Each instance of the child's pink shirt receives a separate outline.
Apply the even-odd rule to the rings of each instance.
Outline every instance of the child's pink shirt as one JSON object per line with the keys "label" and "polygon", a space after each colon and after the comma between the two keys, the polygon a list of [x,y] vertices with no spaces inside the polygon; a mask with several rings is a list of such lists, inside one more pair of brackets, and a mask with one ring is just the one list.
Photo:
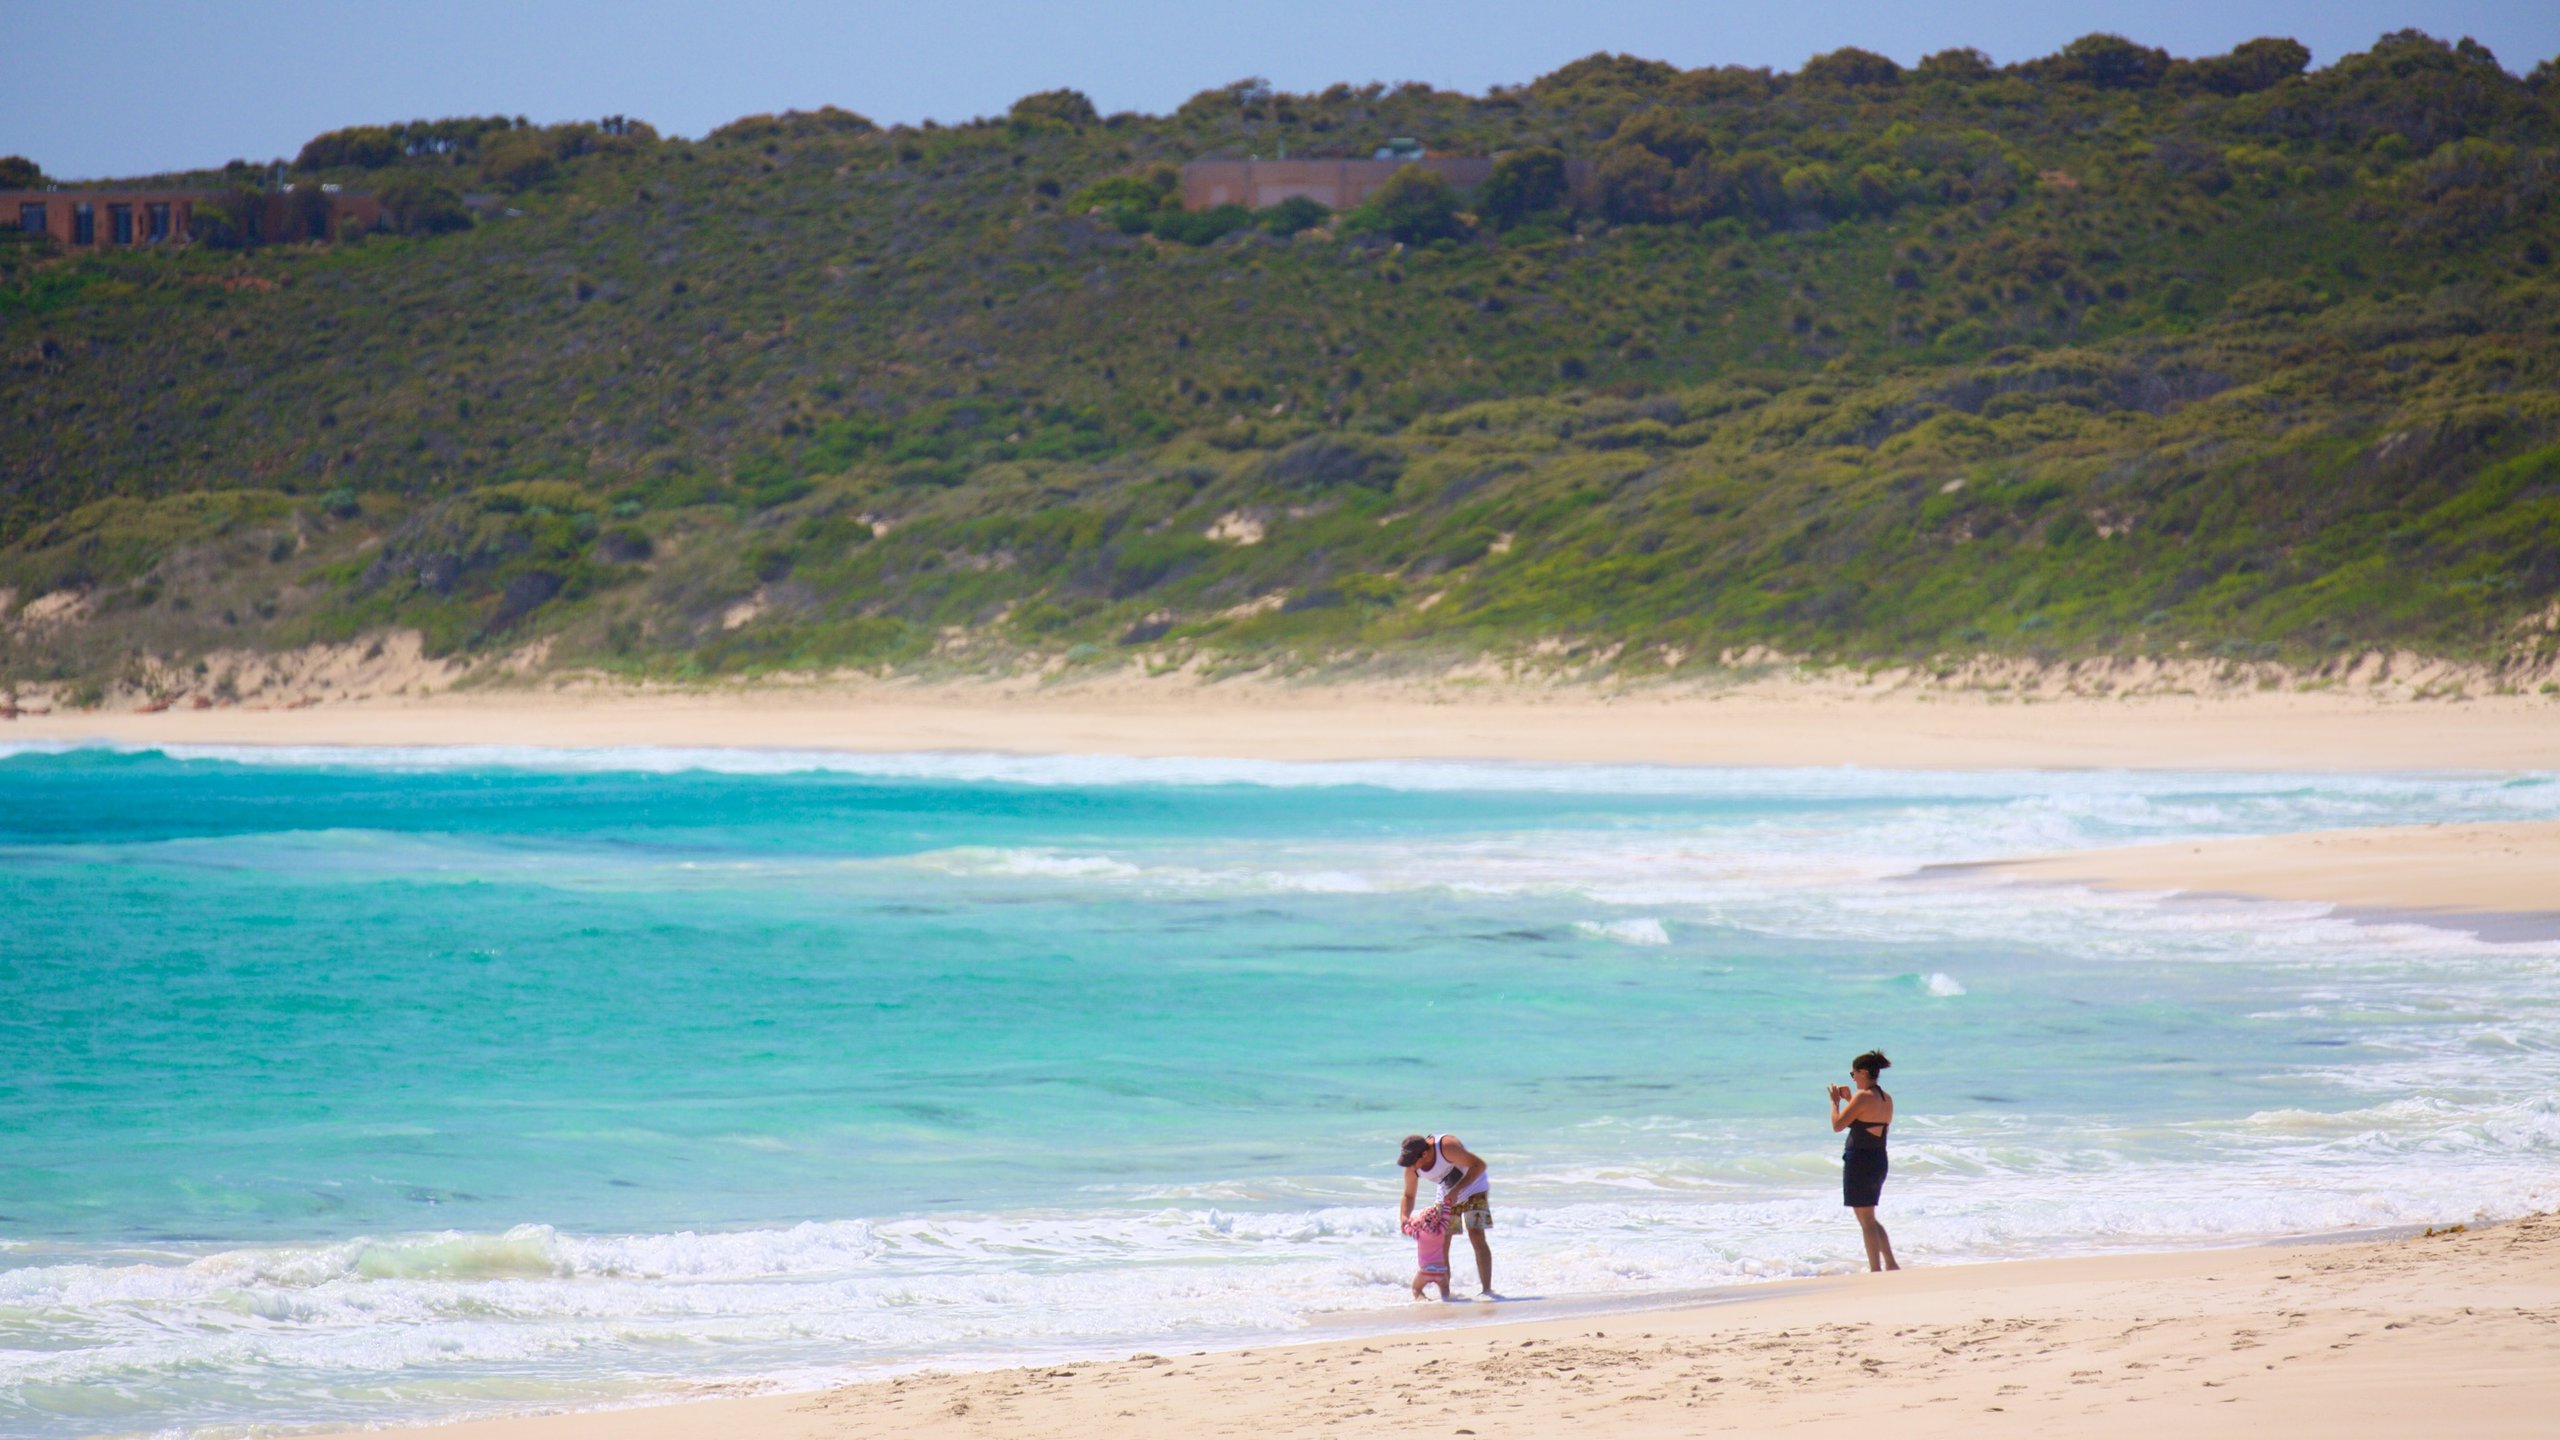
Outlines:
{"label": "child's pink shirt", "polygon": [[1448,1257],[1449,1241],[1448,1227],[1449,1213],[1444,1205],[1436,1205],[1413,1215],[1404,1228],[1417,1242],[1417,1270],[1424,1274],[1447,1274],[1449,1267]]}

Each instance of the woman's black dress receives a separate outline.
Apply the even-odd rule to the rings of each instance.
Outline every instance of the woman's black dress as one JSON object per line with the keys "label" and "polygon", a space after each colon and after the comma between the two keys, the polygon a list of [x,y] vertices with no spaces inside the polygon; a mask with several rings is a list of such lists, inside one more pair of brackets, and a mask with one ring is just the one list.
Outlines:
{"label": "woman's black dress", "polygon": [[1846,1131],[1843,1178],[1843,1207],[1873,1207],[1879,1203],[1881,1191],[1888,1174],[1888,1160],[1885,1137],[1886,1125],[1854,1121]]}

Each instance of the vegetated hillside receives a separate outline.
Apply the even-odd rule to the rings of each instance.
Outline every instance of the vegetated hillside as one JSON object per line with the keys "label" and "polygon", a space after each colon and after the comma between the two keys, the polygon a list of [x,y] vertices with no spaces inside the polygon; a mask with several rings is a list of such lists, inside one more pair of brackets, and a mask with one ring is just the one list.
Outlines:
{"label": "vegetated hillside", "polygon": [[[673,675],[845,664],[979,668],[1062,654],[1075,663],[1517,651],[1554,640],[1642,668],[1758,643],[1845,659],[1969,653],[2217,653],[2307,660],[2384,644],[2497,661],[2555,643],[2540,617],[2560,594],[2560,294],[2553,272],[2560,65],[2519,80],[2478,47],[2402,32],[2317,73],[2283,40],[2188,62],[2105,36],[2005,71],[1954,51],[1909,70],[1848,50],[1784,75],[1597,56],[1486,97],[1376,86],[1286,96],[1251,83],[1199,95],[1170,117],[1099,116],[1073,91],[1030,97],[997,121],[884,131],[843,110],[746,119],[692,143],[625,121],[542,130],[491,120],[341,131],[305,149],[303,176],[382,191],[407,232],[336,245],[0,259],[0,352],[8,364],[0,575],[17,608],[0,647],[7,678],[93,683],[207,655],[418,626],[436,651],[509,652],[548,636],[551,661]],[[1351,215],[1174,211],[1163,166],[1206,155],[1357,153],[1392,135],[1511,157],[1475,195],[1420,180]],[[1590,161],[1592,185],[1565,194],[1561,157]]]}

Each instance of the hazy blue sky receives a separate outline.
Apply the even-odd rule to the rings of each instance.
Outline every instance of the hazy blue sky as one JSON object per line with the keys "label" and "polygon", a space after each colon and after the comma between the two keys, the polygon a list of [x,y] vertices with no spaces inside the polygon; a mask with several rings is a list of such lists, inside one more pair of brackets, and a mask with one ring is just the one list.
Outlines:
{"label": "hazy blue sky", "polygon": [[1971,44],[2003,62],[2048,53],[2080,34],[2109,29],[2182,55],[2217,53],[2256,35],[2292,35],[2323,64],[2399,27],[2479,39],[2520,75],[2560,49],[2560,7],[2551,0],[2330,0],[2313,4],[2260,0],[1989,0],[1937,5],[1871,0],[1464,0],[1435,4],[1340,0],[1231,4],[1138,0],[1085,5],[984,0],[723,0],[712,4],[662,0],[161,0],[0,0],[0,41],[13,73],[0,91],[0,153],[26,153],[57,177],[123,175],[290,155],[313,133],[349,124],[468,113],[523,114],[544,122],[626,113],[689,137],[744,114],[837,103],[885,123],[998,114],[1022,93],[1065,85],[1086,91],[1103,110],[1167,111],[1192,93],[1256,74],[1294,91],[1347,82],[1420,80],[1472,92],[1529,79],[1597,49],[1624,51],[1687,65],[1735,63],[1792,69],[1809,55],[1852,43],[1911,62],[1930,50]]}

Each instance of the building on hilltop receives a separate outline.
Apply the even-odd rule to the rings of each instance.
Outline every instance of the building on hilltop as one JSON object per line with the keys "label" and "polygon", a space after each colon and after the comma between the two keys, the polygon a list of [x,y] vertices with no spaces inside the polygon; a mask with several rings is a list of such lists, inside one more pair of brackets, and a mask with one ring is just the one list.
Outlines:
{"label": "building on hilltop", "polygon": [[315,192],[288,189],[254,192],[189,189],[56,189],[0,191],[0,223],[27,233],[46,235],[68,248],[117,248],[184,244],[196,237],[196,208],[248,199],[245,242],[271,242],[336,238],[377,228],[382,222],[382,208],[376,197],[342,193],[334,186],[322,186]]}
{"label": "building on hilltop", "polygon": [[[1338,212],[1356,207],[1384,186],[1390,177],[1410,165],[1434,172],[1455,189],[1469,190],[1491,177],[1494,157],[1433,155],[1417,140],[1398,136],[1377,147],[1371,158],[1202,159],[1181,167],[1182,205],[1187,210],[1202,210],[1232,203],[1259,210],[1302,196]],[[1584,196],[1592,184],[1589,161],[1572,158],[1565,162],[1567,185],[1578,196]]]}
{"label": "building on hilltop", "polygon": [[1201,159],[1181,167],[1183,208],[1196,211],[1233,203],[1260,210],[1293,198],[1307,198],[1336,211],[1352,209],[1384,186],[1388,179],[1409,164],[1437,173],[1452,186],[1468,189],[1489,177],[1494,163],[1490,157],[1433,156],[1416,140],[1398,137],[1377,148],[1371,159]]}

